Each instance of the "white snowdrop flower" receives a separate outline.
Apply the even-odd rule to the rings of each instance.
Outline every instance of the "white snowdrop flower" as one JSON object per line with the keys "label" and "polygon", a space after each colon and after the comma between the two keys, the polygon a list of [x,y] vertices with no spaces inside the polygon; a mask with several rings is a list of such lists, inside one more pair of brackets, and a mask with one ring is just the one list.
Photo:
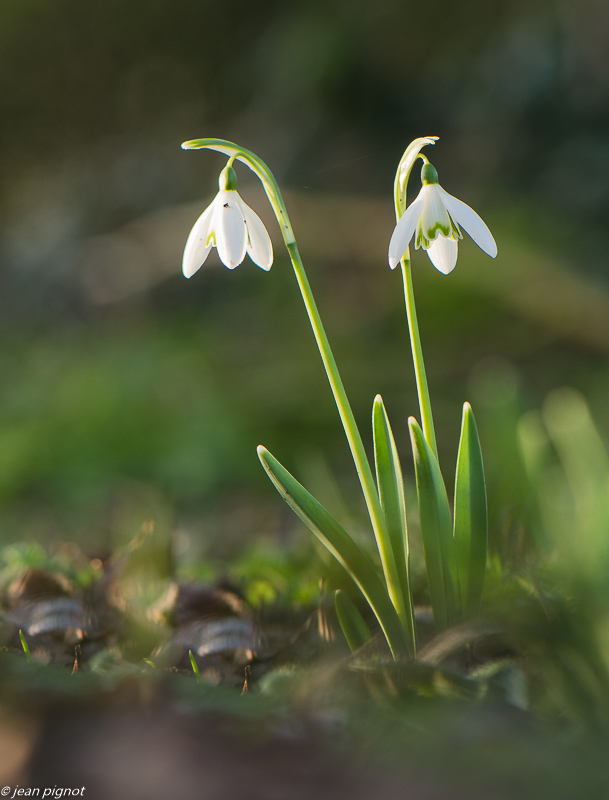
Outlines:
{"label": "white snowdrop flower", "polygon": [[273,259],[272,244],[268,233],[259,217],[241,198],[236,189],[237,181],[235,172],[230,165],[222,170],[219,180],[219,191],[212,202],[195,223],[190,233],[185,247],[183,259],[183,273],[188,279],[197,272],[205,261],[212,247],[216,247],[221,261],[230,269],[236,268],[244,259],[247,252],[254,263],[263,269],[268,271],[271,267]]}
{"label": "white snowdrop flower", "polygon": [[397,223],[389,244],[389,264],[392,269],[401,261],[414,235],[416,249],[423,246],[435,267],[444,274],[450,273],[455,267],[458,253],[458,241],[462,236],[459,225],[468,233],[477,245],[494,259],[497,253],[497,245],[488,227],[475,211],[461,201],[447,193],[439,184],[436,169],[427,162],[423,167],[421,177],[423,185],[418,196],[406,210]]}

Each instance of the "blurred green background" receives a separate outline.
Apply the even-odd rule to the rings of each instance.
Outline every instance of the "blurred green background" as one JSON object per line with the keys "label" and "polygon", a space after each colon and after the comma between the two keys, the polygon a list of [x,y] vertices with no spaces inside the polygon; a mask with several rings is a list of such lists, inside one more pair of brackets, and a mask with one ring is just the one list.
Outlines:
{"label": "blurred green background", "polygon": [[75,539],[94,554],[108,553],[119,531],[135,532],[151,516],[173,531],[180,558],[230,557],[259,541],[281,546],[293,530],[309,542],[269,484],[254,451],[262,442],[339,515],[342,496],[356,510],[361,507],[354,472],[299,295],[265,198],[243,167],[238,171],[242,193],[266,221],[276,246],[276,262],[267,276],[247,259],[234,273],[223,268],[213,251],[203,270],[188,282],[181,276],[181,254],[189,229],[216,191],[221,155],[180,151],[181,141],[210,135],[234,140],[256,152],[270,165],[283,189],[301,251],[352,403],[367,443],[372,400],[380,391],[392,420],[408,479],[413,482],[406,418],[418,414],[400,280],[386,265],[386,247],[393,228],[392,183],[399,157],[413,137],[438,134],[440,141],[428,152],[446,189],[477,209],[495,233],[500,253],[494,262],[465,240],[455,273],[442,277],[420,252],[414,256],[414,281],[441,456],[449,481],[454,467],[462,402],[469,399],[477,415],[488,472],[492,536],[509,538],[518,513],[519,467],[514,431],[521,412],[540,406],[551,389],[568,384],[584,392],[601,432],[609,432],[609,285],[607,267],[609,186],[609,5],[603,0],[402,1],[325,0],[321,2],[137,0],[91,4],[68,0],[2,0],[0,21],[0,541]]}

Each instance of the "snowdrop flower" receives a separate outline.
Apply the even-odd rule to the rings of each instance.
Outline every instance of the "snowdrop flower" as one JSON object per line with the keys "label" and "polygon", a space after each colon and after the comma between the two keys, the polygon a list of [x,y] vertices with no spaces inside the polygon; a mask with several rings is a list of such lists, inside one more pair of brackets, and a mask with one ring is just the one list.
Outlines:
{"label": "snowdrop flower", "polygon": [[446,192],[439,184],[436,169],[430,164],[425,162],[421,175],[423,185],[418,196],[399,219],[389,244],[389,264],[392,269],[401,261],[415,233],[415,248],[423,247],[435,267],[444,274],[450,273],[456,265],[458,250],[458,241],[462,236],[458,225],[463,227],[477,245],[494,259],[497,253],[497,246],[491,232],[476,212],[464,203]]}
{"label": "snowdrop flower", "polygon": [[236,189],[237,181],[234,169],[229,165],[222,170],[219,180],[219,191],[213,201],[195,223],[189,235],[185,248],[183,259],[183,273],[188,279],[197,272],[205,261],[212,247],[216,247],[221,261],[230,269],[236,268],[244,259],[247,252],[254,263],[263,269],[268,271],[272,265],[273,255],[271,240],[267,231],[257,214],[242,200]]}

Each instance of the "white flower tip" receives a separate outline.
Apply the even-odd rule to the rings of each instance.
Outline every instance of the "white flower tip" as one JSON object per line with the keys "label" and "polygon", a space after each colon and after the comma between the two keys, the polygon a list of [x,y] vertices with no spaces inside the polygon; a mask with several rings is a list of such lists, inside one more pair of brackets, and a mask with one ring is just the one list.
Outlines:
{"label": "white flower tip", "polygon": [[471,237],[478,246],[488,255],[493,258],[497,257],[498,250],[497,245],[490,231],[483,221],[480,219],[481,224],[479,230],[472,232],[468,231]]}
{"label": "white flower tip", "polygon": [[488,248],[484,250],[490,257],[494,258],[497,256],[498,250],[494,237],[492,240],[492,244],[489,242]]}
{"label": "white flower tip", "polygon": [[263,270],[269,271],[273,262],[273,249],[270,237],[264,225],[256,213],[239,197],[239,206],[246,224],[248,241],[247,250],[252,261]]}
{"label": "white flower tip", "polygon": [[197,257],[197,253],[193,254],[188,252],[188,246],[183,258],[182,269],[183,274],[187,279],[192,277],[199,270],[206,259],[209,250],[207,247],[203,252],[199,251],[199,257]]}
{"label": "white flower tip", "polygon": [[453,239],[442,235],[438,235],[427,249],[427,253],[434,266],[443,274],[448,274],[453,271],[456,265],[458,252],[458,243]]}
{"label": "white flower tip", "polygon": [[474,210],[466,204],[449,194],[440,187],[439,190],[441,195],[442,201],[455,222],[463,228],[480,248],[490,256],[494,258],[497,254],[497,245],[487,225]]}
{"label": "white flower tip", "polygon": [[416,228],[419,221],[423,202],[420,194],[415,200],[405,211],[398,221],[390,240],[388,251],[389,264],[393,270],[403,257],[407,250]]}
{"label": "white flower tip", "polygon": [[202,265],[205,259],[200,260],[202,261],[184,261],[182,268],[183,275],[188,279],[198,272]]}

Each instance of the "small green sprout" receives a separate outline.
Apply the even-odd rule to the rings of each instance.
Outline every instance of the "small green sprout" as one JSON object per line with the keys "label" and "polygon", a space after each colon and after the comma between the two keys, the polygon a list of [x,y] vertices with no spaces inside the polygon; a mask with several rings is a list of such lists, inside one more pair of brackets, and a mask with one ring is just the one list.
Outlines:
{"label": "small green sprout", "polygon": [[24,652],[27,662],[30,663],[32,659],[29,647],[26,640],[24,635],[21,629],[19,631],[19,636],[22,648]]}
{"label": "small green sprout", "polygon": [[195,676],[196,683],[201,683],[202,678],[201,677],[199,668],[192,651],[193,650],[189,650],[189,657],[192,669]]}

